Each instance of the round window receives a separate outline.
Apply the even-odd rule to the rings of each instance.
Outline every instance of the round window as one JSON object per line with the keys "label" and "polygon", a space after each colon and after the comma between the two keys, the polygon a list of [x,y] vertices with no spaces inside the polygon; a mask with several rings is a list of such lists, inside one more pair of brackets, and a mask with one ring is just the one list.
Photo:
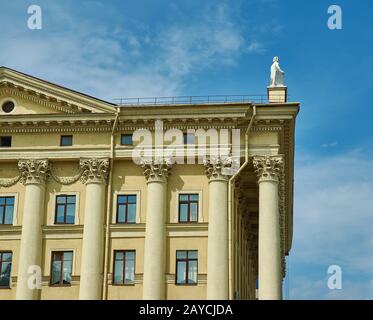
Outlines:
{"label": "round window", "polygon": [[13,111],[15,107],[15,105],[12,101],[8,101],[4,103],[3,102],[2,109],[5,113],[9,113]]}

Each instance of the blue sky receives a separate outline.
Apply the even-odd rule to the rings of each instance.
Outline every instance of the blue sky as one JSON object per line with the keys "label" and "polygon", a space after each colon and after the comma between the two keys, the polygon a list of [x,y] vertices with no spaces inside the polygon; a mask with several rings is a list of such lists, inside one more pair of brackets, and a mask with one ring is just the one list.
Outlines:
{"label": "blue sky", "polygon": [[[292,299],[373,299],[373,173],[371,120],[373,112],[369,99],[373,84],[370,74],[373,67],[373,23],[371,17],[373,3],[364,0],[310,1],[288,0],[236,0],[232,1],[200,0],[120,0],[103,1],[73,0],[11,1],[0,0],[2,20],[0,64],[28,73],[107,100],[123,97],[175,95],[244,94],[265,93],[269,79],[269,69],[273,56],[278,55],[284,70],[291,100],[303,103],[297,122],[296,142],[295,219],[294,245],[288,263],[289,268],[286,283],[286,297]],[[31,4],[41,5],[43,12],[43,30],[36,31],[27,29],[27,7]],[[343,290],[332,291],[327,288],[327,267],[334,264],[340,265],[343,271]],[[327,27],[327,9],[330,4],[339,4],[343,11],[343,29],[331,31]]]}

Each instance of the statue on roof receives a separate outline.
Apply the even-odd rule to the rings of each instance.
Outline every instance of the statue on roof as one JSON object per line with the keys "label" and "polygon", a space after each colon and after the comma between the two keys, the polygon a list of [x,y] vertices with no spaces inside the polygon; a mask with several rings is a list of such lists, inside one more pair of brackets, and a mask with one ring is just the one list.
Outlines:
{"label": "statue on roof", "polygon": [[280,67],[279,63],[279,59],[277,56],[273,58],[273,63],[271,67],[270,83],[270,87],[283,87],[284,85],[284,72]]}

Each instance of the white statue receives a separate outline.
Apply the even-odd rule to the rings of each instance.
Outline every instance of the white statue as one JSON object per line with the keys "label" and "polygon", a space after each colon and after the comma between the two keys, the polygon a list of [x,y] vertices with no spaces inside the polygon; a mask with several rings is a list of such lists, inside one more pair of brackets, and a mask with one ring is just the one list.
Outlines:
{"label": "white statue", "polygon": [[281,70],[279,63],[279,59],[278,57],[274,57],[273,59],[273,63],[271,67],[270,83],[270,87],[280,87],[284,86],[284,74],[285,74],[283,70]]}

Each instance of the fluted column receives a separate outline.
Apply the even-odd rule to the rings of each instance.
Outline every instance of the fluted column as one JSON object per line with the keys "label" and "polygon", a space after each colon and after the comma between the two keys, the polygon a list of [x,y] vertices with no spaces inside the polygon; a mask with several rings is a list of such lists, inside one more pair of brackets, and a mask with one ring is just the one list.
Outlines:
{"label": "fluted column", "polygon": [[281,156],[263,156],[254,158],[253,163],[255,171],[258,177],[259,189],[259,237],[258,241],[259,255],[258,269],[259,275],[259,300],[278,300],[282,299],[282,282],[281,259],[279,207],[279,179],[283,166],[283,161]]}
{"label": "fluted column", "polygon": [[208,228],[207,277],[207,299],[212,300],[227,300],[229,293],[229,284],[228,279],[229,275],[228,266],[228,257],[229,253],[228,246],[228,176],[225,175],[224,169],[228,169],[231,165],[231,161],[228,157],[224,160],[218,158],[212,158],[205,161],[206,173],[209,180],[209,224]]}
{"label": "fluted column", "polygon": [[84,224],[80,282],[80,287],[79,300],[98,300],[102,298],[103,265],[104,231],[105,201],[105,191],[109,167],[109,159],[80,159],[80,166],[83,171],[82,178],[82,182],[86,184],[86,192],[84,218]]}
{"label": "fluted column", "polygon": [[40,289],[41,283],[37,283],[38,277],[31,278],[36,269],[34,268],[41,268],[42,238],[42,225],[44,210],[45,184],[46,177],[49,170],[49,161],[45,160],[19,160],[18,165],[21,175],[21,181],[25,186],[25,194],[23,214],[22,225],[22,231],[20,251],[19,262],[16,297],[17,300],[33,300],[40,299]]}
{"label": "fluted column", "polygon": [[146,223],[145,245],[144,252],[144,265],[143,288],[143,299],[152,300],[160,300],[165,299],[165,274],[166,252],[166,236],[165,232],[166,212],[167,188],[167,178],[170,172],[171,166],[167,160],[163,159],[157,160],[143,160],[142,164],[147,182],[147,200]]}

